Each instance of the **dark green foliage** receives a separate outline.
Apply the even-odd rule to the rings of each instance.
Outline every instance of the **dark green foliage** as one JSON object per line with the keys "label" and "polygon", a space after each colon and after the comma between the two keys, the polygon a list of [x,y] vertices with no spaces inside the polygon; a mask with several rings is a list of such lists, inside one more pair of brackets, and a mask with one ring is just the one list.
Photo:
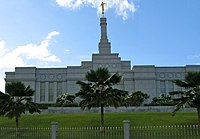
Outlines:
{"label": "dark green foliage", "polygon": [[188,72],[186,77],[185,80],[190,86],[189,87],[189,88],[199,86],[200,84],[200,72]]}
{"label": "dark green foliage", "polygon": [[10,96],[17,97],[32,96],[33,96],[34,92],[34,90],[32,90],[30,86],[24,87],[26,86],[22,83],[20,82],[13,82],[9,84],[6,84],[6,94],[7,92]]}
{"label": "dark green foliage", "polygon": [[179,86],[185,88],[185,90],[184,91],[176,92],[170,92],[170,94],[172,94],[176,96],[179,95],[179,97],[174,100],[177,102],[178,102],[175,109],[172,114],[174,116],[178,110],[180,110],[183,106],[184,104],[188,104],[190,106],[197,108],[198,116],[198,120],[200,125],[200,72],[188,72],[186,76],[184,81],[180,80],[175,80],[174,83]]}
{"label": "dark green foliage", "polygon": [[129,95],[126,99],[126,104],[124,105],[129,106],[140,106],[145,100],[149,98],[149,95],[140,91],[137,91]]}
{"label": "dark green foliage", "polygon": [[80,105],[84,110],[86,108],[99,107],[102,105],[105,106],[112,106],[116,107],[120,106],[123,103],[124,99],[123,99],[126,95],[127,97],[128,92],[123,90],[115,89],[112,86],[119,83],[121,80],[121,76],[117,73],[116,73],[111,76],[106,68],[100,68],[95,71],[96,70],[89,70],[91,71],[87,72],[86,77],[87,82],[79,81],[76,83],[79,84],[81,88],[79,92],[75,94],[77,95],[75,96],[82,98]]}
{"label": "dark green foliage", "polygon": [[61,106],[65,104],[70,104],[74,103],[76,97],[73,95],[71,95],[67,93],[64,94],[60,95],[59,95],[56,101],[56,103],[57,103]]}
{"label": "dark green foliage", "polygon": [[160,106],[172,106],[176,104],[172,99],[171,95],[168,95],[162,94],[158,97],[155,97],[153,98],[151,104],[150,102],[151,105]]}
{"label": "dark green foliage", "polygon": [[86,73],[86,82],[82,81],[77,81],[77,84],[80,85],[80,90],[77,94],[76,92],[76,96],[81,98],[80,105],[82,109],[89,108],[87,109],[91,109],[93,107],[100,107],[101,109],[101,126],[103,130],[104,124],[104,107],[107,106],[113,106],[116,108],[122,105],[124,102],[125,97],[128,95],[128,92],[123,90],[120,90],[112,87],[120,82],[122,77],[118,74],[118,72],[112,75],[109,72],[107,68],[99,68],[96,70],[90,70],[90,71]]}
{"label": "dark green foliage", "polygon": [[16,126],[18,129],[18,127],[19,118],[23,112],[25,115],[25,111],[29,111],[29,113],[34,114],[32,113],[36,112],[40,113],[37,103],[32,102],[32,97],[30,97],[34,94],[34,90],[29,87],[31,86],[25,87],[25,85],[23,83],[19,82],[11,82],[10,84],[6,84],[6,92],[7,94],[0,92],[0,115],[5,116],[9,118],[16,118]]}

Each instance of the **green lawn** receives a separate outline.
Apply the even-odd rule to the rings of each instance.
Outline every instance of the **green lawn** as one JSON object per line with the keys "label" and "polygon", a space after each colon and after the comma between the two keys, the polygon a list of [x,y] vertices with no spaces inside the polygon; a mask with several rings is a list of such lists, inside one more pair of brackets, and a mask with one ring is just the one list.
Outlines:
{"label": "green lawn", "polygon": [[[189,139],[191,134],[193,139],[199,139],[200,132],[199,128],[194,127],[184,128],[168,128],[169,126],[174,125],[190,125],[197,124],[197,115],[195,112],[179,113],[174,117],[171,116],[171,113],[161,112],[154,112],[156,113],[149,112],[139,113],[105,113],[105,132],[100,132],[99,124],[100,122],[100,114],[97,113],[93,114],[43,114],[27,115],[23,115],[20,120],[20,135],[16,137],[16,132],[15,128],[9,128],[11,127],[15,127],[15,119],[8,119],[4,117],[0,117],[0,139],[26,139],[24,138],[33,139],[47,139],[51,138],[51,121],[57,121],[59,126],[58,133],[59,139],[67,139],[65,138],[74,139],[123,139],[123,130],[122,126],[123,124],[123,120],[131,120],[131,137],[139,139],[167,139],[171,138],[184,139]],[[144,125],[147,125],[145,130]],[[154,127],[160,127],[155,129]],[[167,125],[165,127],[162,125]],[[139,127],[132,127],[137,126]]]}
{"label": "green lawn", "polygon": [[[136,112],[138,113],[132,112],[134,113],[106,113],[105,116],[105,126],[120,126],[123,124],[122,120],[130,120],[132,125],[140,126],[141,125],[160,125],[158,126],[165,125],[182,125],[197,124],[197,113],[193,112],[183,112],[177,113],[176,117],[172,117],[170,112]],[[42,114],[26,115],[22,115],[20,119],[20,127],[50,127],[50,122],[54,121],[58,122],[60,128],[61,127],[98,127],[100,124],[100,116],[99,112],[94,114]],[[5,117],[0,117],[0,127],[15,127],[15,119],[9,119]]]}

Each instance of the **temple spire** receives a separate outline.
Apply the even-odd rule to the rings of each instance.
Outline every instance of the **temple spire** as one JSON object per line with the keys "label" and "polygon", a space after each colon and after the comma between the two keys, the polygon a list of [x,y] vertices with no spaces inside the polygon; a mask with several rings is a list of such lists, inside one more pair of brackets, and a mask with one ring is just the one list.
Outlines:
{"label": "temple spire", "polygon": [[99,53],[102,54],[110,54],[111,52],[111,48],[109,40],[108,42],[107,33],[107,25],[106,18],[104,16],[104,7],[105,3],[102,2],[101,4],[102,10],[102,17],[100,19],[101,33],[101,37],[99,45]]}

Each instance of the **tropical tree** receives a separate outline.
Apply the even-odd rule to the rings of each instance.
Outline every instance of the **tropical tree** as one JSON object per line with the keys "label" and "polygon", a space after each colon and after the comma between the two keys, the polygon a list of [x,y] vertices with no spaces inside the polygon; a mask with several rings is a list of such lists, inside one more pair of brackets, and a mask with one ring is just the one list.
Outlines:
{"label": "tropical tree", "polygon": [[175,99],[175,101],[179,101],[178,102],[175,109],[172,114],[174,116],[178,110],[180,110],[183,106],[184,104],[188,104],[189,106],[194,107],[197,109],[198,117],[198,123],[200,126],[200,72],[188,72],[185,78],[185,80],[175,80],[174,83],[178,86],[185,88],[185,90],[183,91],[170,92],[171,95],[178,95],[182,97],[180,97]]}
{"label": "tropical tree", "polygon": [[126,104],[124,105],[131,106],[140,106],[145,100],[149,98],[149,95],[140,91],[138,91],[131,93],[126,99]]}
{"label": "tropical tree", "polygon": [[109,72],[107,68],[99,68],[95,70],[91,70],[87,72],[85,77],[87,81],[77,81],[77,84],[80,85],[80,90],[77,94],[76,92],[76,96],[81,98],[80,105],[82,109],[89,108],[87,109],[91,109],[93,107],[100,107],[101,111],[101,129],[103,132],[104,128],[104,107],[107,106],[113,106],[116,108],[120,106],[124,103],[124,99],[128,94],[128,92],[126,91],[114,88],[113,86],[121,82],[122,76],[119,75],[118,72],[112,75]]}
{"label": "tropical tree", "polygon": [[149,104],[155,105],[164,106],[171,105],[175,105],[175,103],[172,99],[172,96],[170,95],[162,94],[161,93],[159,97],[155,97],[153,98],[151,103]]}
{"label": "tropical tree", "polygon": [[12,82],[7,84],[6,83],[5,91],[6,89],[6,94],[0,92],[0,115],[10,118],[14,118],[15,116],[16,124],[16,130],[18,135],[19,131],[19,119],[22,113],[26,114],[25,113],[25,111],[30,111],[28,112],[32,114],[35,112],[41,113],[37,105],[37,103],[32,102],[32,97],[34,93],[34,91],[30,86],[26,87],[25,86],[23,83],[19,82]]}
{"label": "tropical tree", "polygon": [[56,101],[56,102],[62,106],[62,105],[67,104],[72,104],[75,100],[75,96],[73,95],[71,95],[67,93],[64,94],[60,95],[59,95]]}

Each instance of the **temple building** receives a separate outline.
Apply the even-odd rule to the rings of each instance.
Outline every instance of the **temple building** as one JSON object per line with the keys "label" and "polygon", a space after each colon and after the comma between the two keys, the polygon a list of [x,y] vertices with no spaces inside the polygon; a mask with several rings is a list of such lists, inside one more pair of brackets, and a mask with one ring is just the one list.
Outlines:
{"label": "temple building", "polygon": [[101,35],[100,41],[98,45],[98,53],[92,53],[92,61],[82,61],[80,66],[68,66],[65,68],[48,68],[26,67],[16,67],[14,72],[5,72],[6,76],[5,79],[6,83],[14,81],[22,81],[25,85],[29,85],[35,90],[34,101],[40,103],[51,103],[56,102],[57,96],[65,93],[74,94],[78,92],[80,88],[76,83],[79,80],[85,80],[85,73],[91,69],[96,69],[100,67],[104,67],[108,68],[111,74],[118,72],[124,77],[120,84],[116,86],[117,88],[129,91],[131,93],[137,91],[141,91],[150,95],[150,99],[151,98],[158,96],[161,94],[168,94],[169,91],[177,91],[182,89],[171,82],[176,79],[184,79],[187,72],[196,71],[200,71],[200,65],[191,65],[172,67],[159,67],[152,65],[135,65],[131,68],[131,61],[127,61],[121,60],[121,57],[119,57],[119,53],[111,53],[111,44],[108,39],[107,34],[107,24],[106,17],[102,16],[100,19]]}

